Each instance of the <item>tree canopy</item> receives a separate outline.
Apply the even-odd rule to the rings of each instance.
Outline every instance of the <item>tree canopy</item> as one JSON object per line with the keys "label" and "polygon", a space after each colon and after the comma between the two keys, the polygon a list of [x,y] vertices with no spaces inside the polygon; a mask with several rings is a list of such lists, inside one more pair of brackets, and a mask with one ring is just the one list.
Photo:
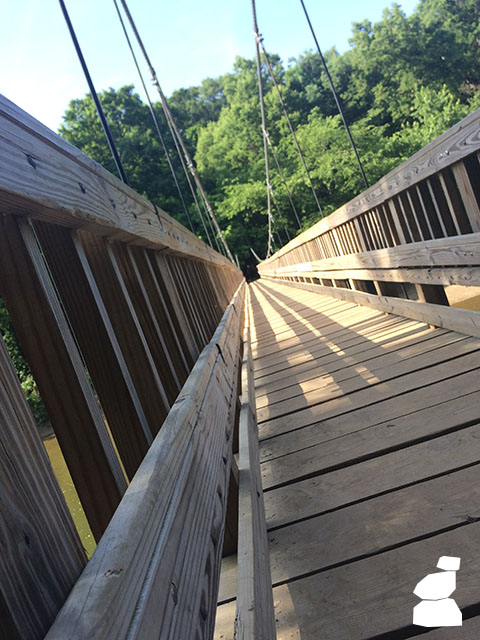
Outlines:
{"label": "tree canopy", "polygon": [[[332,78],[339,93],[370,184],[378,179],[480,105],[480,5],[477,0],[420,0],[416,10],[408,17],[397,3],[385,9],[381,20],[374,24],[366,20],[353,24],[349,50],[341,55],[334,48],[324,53]],[[169,97],[170,107],[182,132],[231,249],[243,264],[252,261],[251,249],[264,258],[267,245],[267,200],[262,134],[255,61],[237,57],[232,71],[218,78],[207,78],[199,86],[179,89]],[[270,59],[325,216],[362,191],[364,187],[317,52],[305,51],[286,65],[273,53]],[[132,187],[187,225],[187,220],[147,107],[131,86],[105,90],[99,94]],[[283,174],[278,171],[271,157],[271,179],[274,195],[275,242],[278,247],[298,232],[285,182],[305,228],[319,219],[319,212],[271,80],[263,64],[263,75],[267,128]],[[113,172],[116,172],[90,95],[70,101],[58,133]],[[17,347],[8,318],[0,301],[0,327],[15,358],[27,393],[40,421],[44,416],[29,372]],[[178,178],[200,237],[202,228],[159,104],[154,104]]]}
{"label": "tree canopy", "polygon": [[[397,3],[384,10],[382,20],[375,24],[365,21],[353,24],[349,50],[340,55],[334,48],[324,54],[347,116],[370,184],[375,181],[479,105],[480,69],[478,65],[480,42],[480,9],[476,0],[421,0],[413,13],[408,17]],[[232,72],[218,78],[207,78],[200,86],[176,90],[169,101],[231,249],[243,263],[251,259],[250,248],[263,257],[267,246],[266,192],[262,134],[255,61],[237,57]],[[325,215],[362,191],[363,184],[317,52],[306,51],[286,65],[274,54],[270,60]],[[132,186],[186,224],[185,216],[145,105],[131,86],[107,90],[100,94]],[[266,66],[262,68],[268,133],[280,163],[281,173],[270,158],[277,246],[299,231],[288,198],[287,185],[304,227],[316,222],[320,215]],[[113,171],[113,167],[90,96],[70,102],[59,133]],[[200,236],[202,229],[171,141],[166,133],[172,159]],[[155,105],[164,131],[168,131],[159,104]]]}

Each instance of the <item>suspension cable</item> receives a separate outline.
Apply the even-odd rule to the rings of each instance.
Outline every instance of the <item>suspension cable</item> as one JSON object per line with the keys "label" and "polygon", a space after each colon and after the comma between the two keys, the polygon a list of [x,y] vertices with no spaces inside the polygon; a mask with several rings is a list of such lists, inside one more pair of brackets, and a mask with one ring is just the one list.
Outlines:
{"label": "suspension cable", "polygon": [[304,0],[300,0],[302,6],[311,32],[313,37],[331,89],[336,103],[337,108],[340,114],[352,148],[363,180],[367,189],[369,185],[355,144],[352,136],[338,95],[334,85],[325,60],[321,50],[313,27],[311,22],[305,5]]}
{"label": "suspension cable", "polygon": [[322,216],[322,209],[309,171],[301,148],[290,118],[288,112],[285,102],[281,93],[280,88],[273,72],[267,52],[263,43],[263,37],[256,30],[256,37],[261,47],[268,71],[274,85],[278,97],[291,134],[301,161],[317,206],[320,213]]}
{"label": "suspension cable", "polygon": [[143,54],[152,77],[153,83],[159,94],[164,111],[167,119],[169,119],[177,137],[178,142],[181,147],[188,167],[194,179],[195,183],[213,223],[215,229],[220,238],[229,259],[233,262],[235,262],[217,221],[209,201],[203,188],[194,164],[185,144],[168,105],[167,99],[162,90],[157,76],[135,24],[127,5],[126,0],[121,0],[122,5],[135,35],[139,46]]}
{"label": "suspension cable", "polygon": [[63,0],[59,0],[60,5],[76,51],[86,79],[99,117],[107,140],[108,145],[117,169],[118,174],[123,182],[128,185],[128,180],[109,126],[89,72],[87,65],[82,52],[71,21],[67,9]]}
{"label": "suspension cable", "polygon": [[253,19],[253,30],[256,37],[256,59],[259,97],[261,114],[262,129],[264,149],[265,165],[266,174],[267,194],[268,231],[267,258],[271,257],[272,247],[272,222],[271,199],[271,188],[269,172],[268,149],[265,112],[261,66],[259,42],[257,36],[258,30],[255,0],[251,0]]}
{"label": "suspension cable", "polygon": [[118,5],[117,0],[113,0],[117,14],[137,71],[146,97],[152,119],[163,150],[179,196],[191,230],[194,234],[196,233],[190,213],[181,189],[163,136],[157,116],[155,112],[135,53],[130,40],[125,24]]}
{"label": "suspension cable", "polygon": [[267,142],[269,145],[278,171],[282,181],[286,189],[288,198],[299,228],[301,230],[302,227],[297,210],[294,203],[291,192],[289,188],[283,171],[279,163],[277,155],[269,134],[267,131]]}

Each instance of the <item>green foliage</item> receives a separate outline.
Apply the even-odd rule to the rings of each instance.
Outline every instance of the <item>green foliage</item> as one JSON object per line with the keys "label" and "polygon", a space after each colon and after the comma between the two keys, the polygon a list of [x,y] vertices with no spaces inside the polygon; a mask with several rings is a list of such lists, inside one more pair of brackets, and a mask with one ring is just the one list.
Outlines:
{"label": "green foliage", "polygon": [[3,300],[0,297],[0,335],[2,336],[10,356],[18,375],[28,403],[38,424],[45,424],[48,420],[48,416],[32,375],[19,344]]}
{"label": "green foliage", "polygon": [[[353,25],[350,50],[341,55],[333,48],[324,54],[371,184],[480,105],[480,6],[477,0],[420,0],[416,10],[408,17],[396,2],[386,9],[379,23],[364,21]],[[205,79],[200,86],[174,91],[169,103],[193,155],[230,247],[242,262],[251,260],[250,247],[263,258],[267,244],[267,199],[262,135],[255,61],[237,58],[232,72],[216,79]],[[363,190],[363,184],[318,54],[306,51],[284,68],[278,56],[271,55],[271,61],[325,216]],[[130,87],[105,92],[100,96],[133,186],[185,223],[184,215],[149,118],[148,109]],[[262,66],[267,126],[283,172],[283,178],[270,158],[275,228],[282,240],[298,232],[287,194],[290,190],[304,227],[319,220],[320,214],[267,70]],[[110,169],[114,169],[90,97],[71,102],[60,131],[67,139]],[[166,127],[159,106],[155,105],[164,131]],[[177,170],[178,161],[168,141]]]}

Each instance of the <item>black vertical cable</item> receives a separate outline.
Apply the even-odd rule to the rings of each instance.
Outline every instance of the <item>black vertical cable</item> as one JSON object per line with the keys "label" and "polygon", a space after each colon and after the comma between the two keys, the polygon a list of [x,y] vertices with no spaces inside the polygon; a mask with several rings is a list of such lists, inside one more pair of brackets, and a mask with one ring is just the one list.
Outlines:
{"label": "black vertical cable", "polygon": [[268,226],[268,235],[267,258],[271,257],[272,243],[272,223],[271,200],[271,189],[269,173],[268,148],[264,100],[261,67],[260,50],[255,0],[251,0],[253,20],[253,28],[255,36],[256,46],[256,59],[258,82],[259,97],[261,114],[262,129],[264,149],[267,191],[267,204]]}
{"label": "black vertical cable", "polygon": [[170,124],[181,147],[186,161],[206,209],[228,257],[233,263],[234,260],[214,213],[206,194],[204,190],[192,159],[184,143],[183,139],[170,111],[166,97],[163,92],[142,40],[127,5],[126,0],[120,0],[123,8],[139,45],[151,74],[153,82],[160,96],[161,101],[167,121],[170,121]]}
{"label": "black vertical cable", "polygon": [[119,19],[121,25],[136,68],[146,97],[153,122],[162,147],[179,196],[191,230],[195,234],[196,232],[190,214],[189,210],[184,198],[167,148],[161,131],[159,122],[152,103],[142,74],[134,51],[123,19],[118,5],[117,0],[113,0]]}
{"label": "black vertical cable", "polygon": [[128,181],[107,121],[89,72],[75,33],[63,0],[59,0],[62,11],[66,22],[75,48],[93,99],[111,152],[119,175],[124,183],[128,185]]}
{"label": "black vertical cable", "polygon": [[335,88],[326,63],[322,53],[306,8],[303,0],[300,0],[302,6],[319,54],[333,94],[337,107],[342,119],[353,151],[360,171],[365,185],[368,189],[369,185],[356,147],[353,139],[338,95]]}

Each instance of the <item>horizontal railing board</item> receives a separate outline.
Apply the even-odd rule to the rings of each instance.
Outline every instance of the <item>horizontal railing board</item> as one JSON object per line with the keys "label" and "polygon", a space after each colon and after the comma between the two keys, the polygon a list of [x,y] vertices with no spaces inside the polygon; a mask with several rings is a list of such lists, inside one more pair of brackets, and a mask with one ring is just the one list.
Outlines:
{"label": "horizontal railing board", "polygon": [[119,240],[125,240],[153,248],[163,248],[233,269],[237,269],[226,258],[209,247],[167,214],[145,199],[86,155],[47,128],[0,94],[0,210],[2,214],[28,215],[65,226],[87,228],[91,231]]}
{"label": "horizontal railing board", "polygon": [[480,149],[480,108],[469,115],[393,170],[368,189],[299,235],[262,264],[275,260],[314,238],[354,218],[376,206],[414,184],[457,162],[471,153]]}
{"label": "horizontal railing board", "polygon": [[210,637],[215,613],[227,481],[229,469],[240,341],[240,330],[244,287],[242,283],[237,291],[211,341],[202,352],[159,433],[148,452],[91,559],[46,638],[66,640],[139,638]]}
{"label": "horizontal railing board", "polygon": [[[308,275],[309,271],[319,270],[330,271],[346,269],[368,268],[377,269],[394,269],[398,268],[464,266],[480,265],[480,234],[469,234],[465,236],[458,236],[408,244],[386,249],[382,249],[321,260],[306,262],[300,262],[293,265],[269,269],[267,263],[261,263],[260,268],[261,273],[266,275]],[[293,274],[295,270],[299,273]]]}
{"label": "horizontal railing board", "polygon": [[352,269],[329,271],[314,270],[307,272],[296,272],[293,268],[282,275],[286,277],[302,277],[332,280],[346,280],[350,279],[421,284],[426,284],[448,286],[446,285],[480,286],[480,268],[476,267],[469,268],[416,268],[388,269]]}

